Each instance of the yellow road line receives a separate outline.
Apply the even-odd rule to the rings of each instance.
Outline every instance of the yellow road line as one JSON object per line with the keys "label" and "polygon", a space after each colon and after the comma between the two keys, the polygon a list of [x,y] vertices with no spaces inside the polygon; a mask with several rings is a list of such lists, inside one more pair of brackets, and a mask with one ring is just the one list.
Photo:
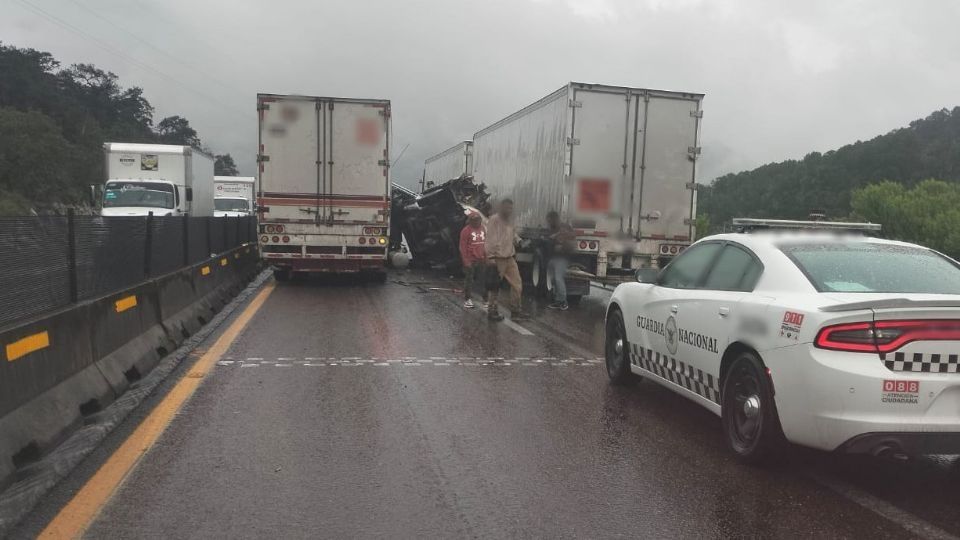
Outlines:
{"label": "yellow road line", "polygon": [[195,364],[187,375],[180,379],[177,383],[149,415],[49,523],[40,536],[46,538],[79,538],[89,526],[125,479],[163,433],[172,419],[193,394],[213,367],[264,303],[276,285],[271,281],[251,302],[237,318]]}

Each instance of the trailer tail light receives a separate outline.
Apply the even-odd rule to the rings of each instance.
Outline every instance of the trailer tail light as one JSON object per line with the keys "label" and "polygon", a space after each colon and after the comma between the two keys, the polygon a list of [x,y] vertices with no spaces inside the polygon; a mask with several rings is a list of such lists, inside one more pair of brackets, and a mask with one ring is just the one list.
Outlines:
{"label": "trailer tail light", "polygon": [[671,255],[676,255],[678,252],[678,247],[676,246],[671,246],[669,251]]}
{"label": "trailer tail light", "polygon": [[388,240],[384,237],[380,237],[378,241],[380,245],[386,245],[387,241]]}
{"label": "trailer tail light", "polygon": [[375,245],[376,243],[376,239],[374,238],[370,238],[369,237],[368,242],[371,245]]}
{"label": "trailer tail light", "polygon": [[269,241],[269,237],[267,235],[263,235],[261,238],[261,242],[263,243],[267,243]]}
{"label": "trailer tail light", "polygon": [[290,237],[285,235],[285,236],[282,237],[283,242],[285,243],[289,243],[290,239]]}
{"label": "trailer tail light", "polygon": [[369,227],[364,227],[362,230],[362,234],[367,235],[372,234],[372,229]]}
{"label": "trailer tail light", "polygon": [[590,241],[589,244],[589,248],[592,250],[598,249],[598,242],[596,241]]}
{"label": "trailer tail light", "polygon": [[272,233],[277,232],[274,226],[269,224],[264,227],[265,232],[272,234]]}
{"label": "trailer tail light", "polygon": [[896,320],[840,324],[825,327],[820,330],[815,341],[815,346],[824,349],[853,352],[886,353],[892,352],[913,341],[960,341],[960,320],[935,320]]}
{"label": "trailer tail light", "polygon": [[361,236],[358,240],[360,244],[366,244],[366,238]]}
{"label": "trailer tail light", "polygon": [[273,243],[279,243],[280,240],[278,236],[273,236],[271,240],[272,240]]}
{"label": "trailer tail light", "polygon": [[282,225],[276,225],[276,232],[279,233],[283,233],[284,231],[284,226]]}
{"label": "trailer tail light", "polygon": [[582,250],[584,250],[588,248],[588,242],[586,241],[581,240],[579,243],[579,248]]}

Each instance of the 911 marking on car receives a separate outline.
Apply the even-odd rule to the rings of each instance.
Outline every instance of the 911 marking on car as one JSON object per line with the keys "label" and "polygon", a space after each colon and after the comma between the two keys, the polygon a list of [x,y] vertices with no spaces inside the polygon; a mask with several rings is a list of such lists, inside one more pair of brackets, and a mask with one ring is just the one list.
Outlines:
{"label": "911 marking on car", "polygon": [[896,380],[884,380],[881,401],[885,403],[912,404],[917,404],[920,390],[920,385],[919,381]]}
{"label": "911 marking on car", "polygon": [[804,314],[790,311],[786,311],[781,325],[780,336],[781,337],[798,341],[804,318]]}

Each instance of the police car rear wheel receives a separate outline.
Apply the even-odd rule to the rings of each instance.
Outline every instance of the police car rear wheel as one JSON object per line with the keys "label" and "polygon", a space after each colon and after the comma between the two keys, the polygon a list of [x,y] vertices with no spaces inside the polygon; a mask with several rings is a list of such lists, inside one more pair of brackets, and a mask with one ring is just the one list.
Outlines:
{"label": "police car rear wheel", "polygon": [[722,420],[725,438],[728,446],[742,462],[755,464],[768,460],[779,447],[783,439],[775,404],[773,398],[772,386],[761,362],[754,354],[745,351],[732,364],[723,384],[722,401]]}
{"label": "police car rear wheel", "polygon": [[629,358],[629,345],[626,339],[625,328],[621,312],[614,308],[608,317],[606,325],[605,360],[608,376],[613,384],[625,384],[631,377]]}

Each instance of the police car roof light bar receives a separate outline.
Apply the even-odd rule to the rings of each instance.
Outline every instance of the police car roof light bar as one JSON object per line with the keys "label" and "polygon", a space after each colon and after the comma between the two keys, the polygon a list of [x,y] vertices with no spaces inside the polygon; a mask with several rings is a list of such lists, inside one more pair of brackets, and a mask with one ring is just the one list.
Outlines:
{"label": "police car roof light bar", "polygon": [[731,223],[738,232],[749,232],[761,230],[799,230],[830,231],[870,233],[879,233],[881,229],[881,224],[865,223],[816,221],[782,220],[766,219],[741,218],[734,218]]}

